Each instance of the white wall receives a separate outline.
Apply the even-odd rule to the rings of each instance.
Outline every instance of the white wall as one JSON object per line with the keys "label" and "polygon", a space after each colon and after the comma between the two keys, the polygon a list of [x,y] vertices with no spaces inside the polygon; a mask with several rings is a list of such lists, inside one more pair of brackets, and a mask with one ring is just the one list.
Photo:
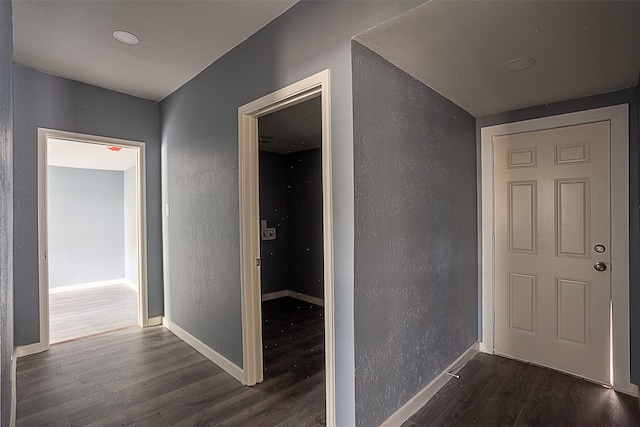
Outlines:
{"label": "white wall", "polygon": [[125,278],[125,238],[124,173],[120,171],[93,170],[48,166],[49,279],[49,288],[86,283]]}

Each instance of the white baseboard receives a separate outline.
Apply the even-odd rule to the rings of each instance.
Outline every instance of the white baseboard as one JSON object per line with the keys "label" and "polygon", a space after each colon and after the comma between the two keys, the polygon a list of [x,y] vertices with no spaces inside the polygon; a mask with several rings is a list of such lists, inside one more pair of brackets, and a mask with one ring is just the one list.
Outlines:
{"label": "white baseboard", "polygon": [[166,318],[163,317],[162,324],[179,338],[185,342],[213,362],[240,382],[242,383],[244,374],[242,369],[224,357],[178,326]]}
{"label": "white baseboard", "polygon": [[147,323],[147,327],[150,327],[163,325],[163,316],[158,316],[154,317],[148,318]]}
{"label": "white baseboard", "polygon": [[[627,387],[621,386],[614,384],[614,387],[613,387],[616,392],[620,392],[640,399],[639,391],[639,387],[635,384],[629,383]],[[639,404],[640,406],[640,402],[638,402]]]}
{"label": "white baseboard", "polygon": [[479,351],[483,353],[492,354],[494,354],[493,348],[490,348],[485,342],[481,341],[479,343]]}
{"label": "white baseboard", "polygon": [[320,306],[324,306],[324,301],[323,299],[300,293],[295,291],[286,290],[279,291],[265,294],[262,295],[262,301],[267,301],[279,298],[286,297],[290,297],[307,302]]}
{"label": "white baseboard", "polygon": [[70,291],[88,289],[101,287],[106,286],[127,284],[125,279],[113,279],[115,280],[110,280],[77,284],[58,287],[49,288],[49,294],[53,294]]}
{"label": "white baseboard", "polygon": [[17,351],[18,350],[14,349],[12,357],[11,370],[11,395],[10,418],[10,427],[14,427],[16,422],[16,417],[17,395],[17,357]]}
{"label": "white baseboard", "polygon": [[131,289],[136,292],[138,292],[138,286],[129,280],[123,279],[122,283]]}
{"label": "white baseboard", "polygon": [[17,358],[39,353],[46,351],[49,348],[40,342],[39,342],[28,345],[16,347],[15,352]]}
{"label": "white baseboard", "polygon": [[319,298],[311,296],[297,292],[289,290],[287,292],[287,296],[307,302],[317,305],[322,306],[324,306],[324,300],[321,298]]}
{"label": "white baseboard", "polygon": [[463,366],[475,356],[479,351],[479,344],[476,342],[424,388],[420,391],[386,420],[380,427],[391,427],[400,426],[405,422],[431,399],[452,377],[449,373],[453,370],[457,370]]}
{"label": "white baseboard", "polygon": [[279,291],[268,293],[262,295],[262,301],[268,301],[288,296],[288,291],[286,290],[282,290],[280,291]]}

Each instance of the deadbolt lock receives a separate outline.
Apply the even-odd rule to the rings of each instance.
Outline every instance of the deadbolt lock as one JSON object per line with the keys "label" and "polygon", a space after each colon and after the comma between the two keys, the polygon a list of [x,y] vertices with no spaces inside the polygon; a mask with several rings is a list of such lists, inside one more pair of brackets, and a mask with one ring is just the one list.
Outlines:
{"label": "deadbolt lock", "polygon": [[594,269],[601,272],[606,270],[607,268],[606,264],[602,262],[596,262],[594,265]]}

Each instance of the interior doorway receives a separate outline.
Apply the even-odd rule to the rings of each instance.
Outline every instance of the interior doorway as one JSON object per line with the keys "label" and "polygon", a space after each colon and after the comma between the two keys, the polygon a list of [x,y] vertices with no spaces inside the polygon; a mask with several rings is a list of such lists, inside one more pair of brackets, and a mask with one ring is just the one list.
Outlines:
{"label": "interior doorway", "polygon": [[321,97],[317,97],[261,117],[258,121],[260,230],[261,288],[263,301],[288,296],[323,306],[324,294],[322,212],[322,127]]}
{"label": "interior doorway", "polygon": [[335,356],[333,254],[333,226],[332,215],[330,109],[329,71],[325,70],[299,82],[265,96],[239,108],[239,139],[241,268],[243,347],[243,382],[248,385],[255,385],[263,380],[262,299],[260,280],[262,259],[260,249],[261,229],[259,195],[259,142],[258,119],[267,115],[318,97],[321,105],[321,150],[323,273],[324,324],[326,424],[330,426],[335,425]]}
{"label": "interior doorway", "polygon": [[322,206],[322,104],[319,96],[258,118],[260,233],[260,280],[262,299],[261,305],[264,379],[275,379],[286,374],[308,384],[305,386],[306,416],[314,420],[323,420],[325,415],[324,328],[324,292]]}
{"label": "interior doorway", "polygon": [[[40,342],[27,349],[27,354],[46,350],[50,344],[132,325],[146,326],[147,318],[145,179],[144,143],[39,128],[39,210],[40,286]],[[52,314],[64,317],[55,319]]]}
{"label": "interior doorway", "polygon": [[136,227],[136,173],[137,165],[135,149],[117,146],[107,146],[53,138],[49,138],[47,146],[47,219],[48,239],[50,344],[72,340],[137,324],[138,269]]}

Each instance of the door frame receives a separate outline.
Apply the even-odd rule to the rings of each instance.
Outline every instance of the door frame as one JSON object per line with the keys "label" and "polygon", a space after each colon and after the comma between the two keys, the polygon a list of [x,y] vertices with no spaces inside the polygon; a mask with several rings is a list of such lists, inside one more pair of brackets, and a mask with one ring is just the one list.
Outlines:
{"label": "door frame", "polygon": [[517,122],[485,127],[481,129],[481,151],[480,166],[482,175],[480,188],[482,212],[481,221],[481,248],[482,336],[480,351],[494,354],[494,332],[495,316],[494,293],[494,208],[493,137],[503,135],[576,125],[601,121],[610,121],[611,125],[611,251],[611,310],[612,352],[611,363],[613,387],[617,391],[637,396],[637,387],[630,383],[629,287],[629,109],[628,104],[613,106]]}
{"label": "door frame", "polygon": [[330,96],[330,70],[325,70],[238,108],[239,161],[240,227],[242,326],[243,356],[243,383],[247,385],[255,385],[263,380],[263,357],[261,311],[260,262],[259,174],[258,118],[316,97],[321,96],[322,126],[322,164],[323,212],[325,352],[326,398],[326,419],[328,427],[335,425],[335,340],[334,317],[334,265],[333,242],[332,174]]}
{"label": "door frame", "polygon": [[42,128],[38,128],[38,243],[39,265],[39,297],[40,337],[37,343],[19,348],[20,352],[19,357],[48,350],[50,345],[49,302],[48,231],[48,202],[47,197],[48,175],[47,171],[48,163],[48,139],[52,138],[99,145],[112,146],[135,149],[137,158],[136,173],[136,193],[137,207],[136,211],[138,258],[138,295],[137,299],[138,313],[138,326],[145,328],[149,325],[148,310],[148,302],[146,224],[146,169],[145,142],[140,142],[64,131]]}

